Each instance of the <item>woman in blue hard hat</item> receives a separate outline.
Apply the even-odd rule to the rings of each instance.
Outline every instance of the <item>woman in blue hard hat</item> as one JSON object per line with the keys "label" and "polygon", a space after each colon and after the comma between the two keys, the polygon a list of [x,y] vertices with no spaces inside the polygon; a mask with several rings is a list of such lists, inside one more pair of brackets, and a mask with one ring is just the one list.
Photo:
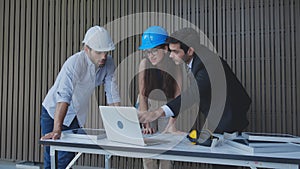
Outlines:
{"label": "woman in blue hard hat", "polygon": [[[168,56],[168,44],[166,44],[166,40],[168,36],[168,34],[165,29],[159,26],[151,26],[143,33],[142,38],[142,43],[139,49],[143,51],[144,59],[140,62],[139,71],[139,95],[138,99],[139,105],[139,111],[146,111],[153,110],[158,108],[168,101],[180,95],[181,87],[182,77],[180,69]],[[143,134],[152,134],[156,132],[157,129],[160,132],[177,132],[175,125],[176,118],[160,118],[155,123],[149,124],[150,123],[143,124]],[[143,159],[145,169],[158,168],[157,160]],[[164,161],[160,160],[159,168],[170,168],[172,164],[168,161]]]}

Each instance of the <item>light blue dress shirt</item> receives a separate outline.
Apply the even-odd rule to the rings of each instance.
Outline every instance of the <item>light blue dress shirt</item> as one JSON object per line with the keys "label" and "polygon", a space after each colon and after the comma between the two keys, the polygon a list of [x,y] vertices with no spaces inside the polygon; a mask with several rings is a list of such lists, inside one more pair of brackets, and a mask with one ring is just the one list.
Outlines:
{"label": "light blue dress shirt", "polygon": [[87,112],[88,112],[89,104],[90,99],[96,87],[104,84],[108,104],[120,102],[120,98],[117,85],[114,76],[115,65],[111,56],[107,56],[106,64],[102,67],[96,69],[95,65],[86,54],[84,51],[80,51],[67,59],[58,75],[54,84],[49,91],[46,96],[42,104],[46,109],[53,120],[57,102],[65,102],[69,104],[69,105],[63,124],[68,127],[76,116],[81,127],[85,124]]}

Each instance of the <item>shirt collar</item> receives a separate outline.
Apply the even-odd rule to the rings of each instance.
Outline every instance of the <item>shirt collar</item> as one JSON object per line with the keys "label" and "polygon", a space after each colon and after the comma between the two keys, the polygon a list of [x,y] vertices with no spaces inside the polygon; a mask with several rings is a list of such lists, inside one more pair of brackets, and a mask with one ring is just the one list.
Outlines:
{"label": "shirt collar", "polygon": [[191,60],[187,65],[189,68],[190,69],[192,69],[193,57]]}

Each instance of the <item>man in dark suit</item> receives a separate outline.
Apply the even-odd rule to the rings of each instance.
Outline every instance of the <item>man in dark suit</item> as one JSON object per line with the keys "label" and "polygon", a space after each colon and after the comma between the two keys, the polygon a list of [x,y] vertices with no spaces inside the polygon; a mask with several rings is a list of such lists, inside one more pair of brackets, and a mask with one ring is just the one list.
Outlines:
{"label": "man in dark suit", "polygon": [[[152,112],[139,112],[139,119],[141,123],[150,122],[162,116],[175,117],[181,112],[195,104],[199,104],[199,112],[201,112],[205,115],[207,124],[206,125],[207,129],[213,132],[217,133],[241,131],[247,127],[248,123],[247,116],[246,114],[252,101],[243,87],[226,62],[215,53],[211,51],[200,43],[200,36],[193,28],[184,28],[172,34],[168,39],[170,52],[170,56],[176,64],[185,64],[187,68],[191,70],[192,75],[189,79],[191,82],[187,89],[183,91],[181,95],[160,108]],[[198,128],[196,122],[193,128]]]}

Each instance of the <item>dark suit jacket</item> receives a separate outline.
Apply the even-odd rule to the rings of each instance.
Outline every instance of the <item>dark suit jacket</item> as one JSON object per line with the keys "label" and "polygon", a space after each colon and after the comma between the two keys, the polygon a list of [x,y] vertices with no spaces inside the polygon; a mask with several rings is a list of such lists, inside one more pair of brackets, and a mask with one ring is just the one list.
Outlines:
{"label": "dark suit jacket", "polygon": [[[251,100],[242,85],[232,71],[226,62],[220,57],[225,72],[227,87],[227,93],[225,106],[223,114],[219,123],[215,131],[213,132],[219,133],[228,132],[241,131],[247,127],[248,123],[247,116],[246,114],[248,110],[251,103]],[[186,109],[196,102],[199,104],[199,112],[202,112],[206,117],[209,111],[211,103],[211,86],[208,74],[206,69],[199,57],[195,56],[193,59],[192,68],[192,72],[195,78],[197,85],[199,93],[198,98],[200,95],[200,103],[196,101],[193,97],[195,97],[195,90],[193,86],[182,93],[182,94],[173,100],[167,103],[167,105],[173,112],[176,117],[181,111]],[[181,105],[181,100],[184,100],[184,105]]]}

